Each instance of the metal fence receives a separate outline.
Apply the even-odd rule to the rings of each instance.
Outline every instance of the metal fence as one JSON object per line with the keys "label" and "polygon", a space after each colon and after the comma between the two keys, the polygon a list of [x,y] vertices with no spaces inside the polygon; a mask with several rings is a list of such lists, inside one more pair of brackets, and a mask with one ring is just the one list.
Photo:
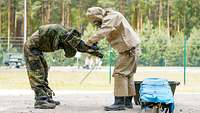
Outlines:
{"label": "metal fence", "polygon": [[15,48],[20,51],[21,51],[23,47],[24,37],[10,37],[9,39],[6,37],[0,37],[0,43],[1,47],[8,49],[7,50],[11,48]]}

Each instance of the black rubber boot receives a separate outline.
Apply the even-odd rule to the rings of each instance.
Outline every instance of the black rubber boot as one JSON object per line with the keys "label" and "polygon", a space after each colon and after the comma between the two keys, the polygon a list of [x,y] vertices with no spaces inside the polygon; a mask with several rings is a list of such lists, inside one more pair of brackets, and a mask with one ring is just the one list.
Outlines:
{"label": "black rubber boot", "polygon": [[39,109],[53,109],[57,106],[53,103],[50,103],[49,101],[49,97],[47,96],[39,96],[41,97],[36,97],[36,101],[34,105],[34,108]]}
{"label": "black rubber boot", "polygon": [[60,105],[60,102],[58,101],[53,100],[53,98],[51,96],[48,100],[49,103],[52,103],[56,105]]}
{"label": "black rubber boot", "polygon": [[126,96],[128,97],[125,97],[125,106],[126,108],[131,109],[133,108],[132,99],[134,97],[130,96]]}
{"label": "black rubber boot", "polygon": [[115,95],[115,100],[113,105],[109,106],[105,106],[104,109],[106,111],[114,111],[125,110],[125,102],[124,104],[125,100],[124,97],[116,97]]}
{"label": "black rubber boot", "polygon": [[53,89],[52,91],[48,85],[47,85],[45,89],[46,92],[49,97],[49,98],[48,102],[51,103],[55,104],[56,105],[60,105],[60,102],[59,101],[55,101],[53,98],[54,95],[55,97],[55,92],[54,94]]}

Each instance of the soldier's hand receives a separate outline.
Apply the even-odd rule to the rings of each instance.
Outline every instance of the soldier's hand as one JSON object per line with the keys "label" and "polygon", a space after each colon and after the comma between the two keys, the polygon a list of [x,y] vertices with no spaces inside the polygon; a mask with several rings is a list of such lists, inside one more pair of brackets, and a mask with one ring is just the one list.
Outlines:
{"label": "soldier's hand", "polygon": [[88,53],[94,56],[98,57],[102,59],[104,56],[104,55],[97,50],[93,50],[89,52]]}
{"label": "soldier's hand", "polygon": [[86,52],[90,49],[95,50],[99,50],[99,48],[94,44],[91,46],[86,45],[84,41],[81,40],[79,44],[76,46],[78,47],[76,47],[79,52]]}
{"label": "soldier's hand", "polygon": [[99,50],[99,46],[98,48],[97,43],[93,43],[95,44],[92,44],[92,46],[89,46],[94,50]]}
{"label": "soldier's hand", "polygon": [[98,46],[97,47],[97,43],[93,44],[92,43],[92,47],[91,45],[88,53],[94,56],[101,58],[103,58],[103,54],[98,50],[100,50]]}
{"label": "soldier's hand", "polygon": [[84,42],[85,41],[81,41],[77,47],[76,47],[79,52],[85,52],[90,54],[94,56],[96,56],[100,58],[103,58],[103,53],[102,55],[99,51],[99,48],[94,44],[91,46],[86,45]]}
{"label": "soldier's hand", "polygon": [[76,49],[80,52],[86,52],[91,48],[85,44],[84,41],[81,40],[79,44],[77,45]]}

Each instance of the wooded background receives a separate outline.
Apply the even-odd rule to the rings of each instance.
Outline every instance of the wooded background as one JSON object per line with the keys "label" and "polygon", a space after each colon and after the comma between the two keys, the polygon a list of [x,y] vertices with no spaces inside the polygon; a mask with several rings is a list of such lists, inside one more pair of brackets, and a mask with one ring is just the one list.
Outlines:
{"label": "wooded background", "polygon": [[[137,31],[140,36],[142,41],[141,46],[141,54],[139,59],[139,64],[147,66],[183,66],[183,53],[184,35],[187,39],[187,62],[189,66],[200,66],[200,4],[200,0],[27,0],[27,35],[29,36],[41,25],[45,24],[54,23],[61,24],[67,27],[71,27],[76,28],[83,33],[83,38],[85,39],[89,36],[95,31],[95,27],[88,23],[88,21],[85,15],[87,8],[94,6],[99,6],[105,8],[111,8],[115,10],[119,11],[125,16],[132,26],[135,31]],[[11,37],[10,38],[15,40],[21,38],[23,41],[24,13],[24,0],[0,0],[0,39]],[[67,59],[62,56],[63,53],[57,52],[61,54],[53,53],[47,55],[48,62],[52,65],[74,65],[75,59]],[[108,65],[109,55],[108,48],[108,44],[104,39],[100,44],[101,47],[105,49],[102,50],[105,56],[103,60],[103,65]],[[7,44],[0,44],[0,62],[3,57],[2,53],[8,52],[6,48]],[[9,52],[12,50],[14,51],[21,52],[21,50],[14,46],[14,43]],[[116,52],[112,49],[112,63],[116,58]],[[56,55],[61,55],[57,58]]]}

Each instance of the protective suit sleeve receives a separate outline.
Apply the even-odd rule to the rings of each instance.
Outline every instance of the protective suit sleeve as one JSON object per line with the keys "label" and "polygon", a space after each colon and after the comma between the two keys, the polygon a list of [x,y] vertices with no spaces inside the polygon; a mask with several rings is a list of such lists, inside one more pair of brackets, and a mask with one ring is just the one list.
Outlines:
{"label": "protective suit sleeve", "polygon": [[103,18],[102,24],[101,26],[96,33],[87,40],[86,44],[90,46],[92,46],[92,44],[93,44],[100,41],[100,40],[109,35],[109,33],[110,33],[115,30],[116,30],[116,25],[117,27],[119,23],[116,21],[118,18],[118,16],[116,15],[112,16],[107,16]]}

